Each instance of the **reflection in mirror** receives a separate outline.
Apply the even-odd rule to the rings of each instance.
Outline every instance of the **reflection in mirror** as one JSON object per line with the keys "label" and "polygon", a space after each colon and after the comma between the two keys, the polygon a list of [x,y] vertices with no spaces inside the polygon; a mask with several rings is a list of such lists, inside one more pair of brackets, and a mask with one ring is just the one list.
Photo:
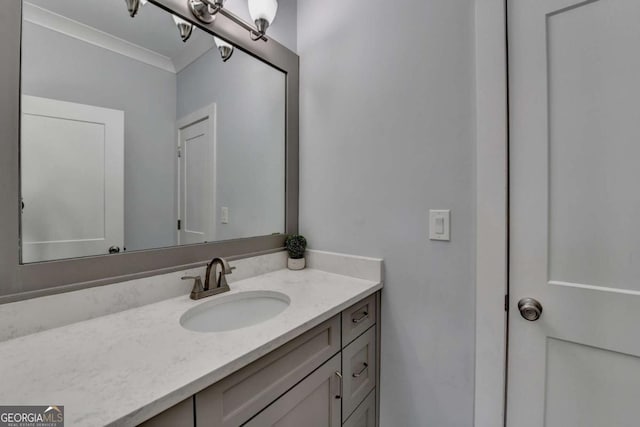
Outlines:
{"label": "reflection in mirror", "polygon": [[123,2],[96,0],[25,0],[22,47],[22,129],[21,133],[22,263],[113,253],[283,233],[285,228],[285,75],[278,70],[220,41],[217,47],[213,37],[196,28],[186,32],[183,23],[147,1],[132,20]]}

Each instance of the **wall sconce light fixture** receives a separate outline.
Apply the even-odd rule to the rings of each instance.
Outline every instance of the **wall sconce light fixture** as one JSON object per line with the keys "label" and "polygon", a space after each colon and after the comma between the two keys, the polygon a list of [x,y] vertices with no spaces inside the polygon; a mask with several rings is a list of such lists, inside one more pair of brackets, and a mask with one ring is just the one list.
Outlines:
{"label": "wall sconce light fixture", "polygon": [[215,19],[215,15],[219,13],[250,32],[251,39],[255,41],[259,40],[268,41],[265,35],[268,28],[275,18],[278,8],[278,4],[277,0],[248,0],[248,4],[251,17],[255,23],[255,27],[225,9],[223,4],[225,0],[187,0],[190,9],[195,18],[204,23],[211,23]]}
{"label": "wall sconce light fixture", "polygon": [[183,42],[186,42],[190,37],[192,33],[193,29],[193,25],[187,21],[175,15],[172,15],[174,21],[179,31],[180,36]]}
{"label": "wall sconce light fixture", "polygon": [[263,37],[271,24],[275,18],[277,12],[278,6],[277,0],[248,0],[248,6],[251,17],[255,23],[257,30],[257,34],[252,35],[252,40],[256,41]]}
{"label": "wall sconce light fixture", "polygon": [[214,36],[214,40],[217,47],[221,55],[223,62],[227,62],[231,57],[232,56],[234,51],[234,47],[232,45],[225,41]]}
{"label": "wall sconce light fixture", "polygon": [[[225,0],[187,0],[188,6],[195,18],[204,23],[212,23],[218,13],[222,14],[229,19],[249,32],[251,39],[255,41],[259,40],[268,41],[265,35],[267,30],[275,18],[278,8],[278,0],[248,0],[248,5],[250,14],[255,24],[255,27],[241,19],[224,8],[224,4]],[[175,15],[171,15],[179,31],[180,37],[184,43],[190,38],[193,31],[193,24]],[[235,47],[221,39],[215,37],[215,43],[225,63],[232,55]],[[148,0],[125,0],[130,17],[135,17],[141,7],[147,4]]]}

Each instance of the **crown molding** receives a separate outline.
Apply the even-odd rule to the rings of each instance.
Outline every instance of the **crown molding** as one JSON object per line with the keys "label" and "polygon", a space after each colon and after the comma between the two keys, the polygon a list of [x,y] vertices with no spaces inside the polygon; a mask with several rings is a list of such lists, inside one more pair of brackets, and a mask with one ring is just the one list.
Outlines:
{"label": "crown molding", "polygon": [[[178,56],[173,58],[176,73],[181,71],[202,56],[212,49],[217,49],[213,38],[206,33],[206,37],[192,37],[189,41],[187,48]],[[194,32],[199,30],[194,29]]]}
{"label": "crown molding", "polygon": [[60,33],[108,50],[172,73],[176,74],[176,67],[170,58],[97,29],[55,13],[27,2],[24,2],[23,11],[23,19],[34,24]]}

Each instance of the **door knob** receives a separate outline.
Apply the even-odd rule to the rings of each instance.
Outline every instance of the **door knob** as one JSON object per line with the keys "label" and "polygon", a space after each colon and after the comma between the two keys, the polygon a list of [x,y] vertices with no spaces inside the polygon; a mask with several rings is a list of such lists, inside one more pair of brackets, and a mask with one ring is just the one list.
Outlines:
{"label": "door knob", "polygon": [[120,248],[117,246],[112,246],[108,249],[110,255],[111,254],[116,254],[120,252]]}
{"label": "door knob", "polygon": [[532,298],[522,298],[518,303],[518,308],[521,314],[524,319],[532,322],[538,320],[542,314],[543,308],[539,301]]}

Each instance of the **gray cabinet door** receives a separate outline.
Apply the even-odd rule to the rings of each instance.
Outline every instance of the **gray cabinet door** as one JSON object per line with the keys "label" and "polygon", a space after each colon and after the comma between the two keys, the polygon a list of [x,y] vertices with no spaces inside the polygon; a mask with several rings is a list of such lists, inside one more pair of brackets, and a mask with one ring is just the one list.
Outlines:
{"label": "gray cabinet door", "polygon": [[265,408],[333,356],[340,351],[340,315],[334,317],[286,344],[255,362],[204,390],[196,395],[196,413],[199,427],[237,427]]}
{"label": "gray cabinet door", "polygon": [[341,426],[341,399],[340,380],[339,376],[341,365],[340,355],[336,355],[330,360],[251,420],[244,425],[251,427],[336,427]]}
{"label": "gray cabinet door", "polygon": [[373,390],[348,419],[343,425],[343,427],[376,427],[376,397],[375,390]]}
{"label": "gray cabinet door", "polygon": [[138,427],[194,427],[194,413],[193,396],[183,401],[143,423]]}
{"label": "gray cabinet door", "polygon": [[344,390],[343,401],[343,419],[346,420],[353,412],[360,403],[366,398],[376,385],[377,374],[376,361],[376,327],[373,326],[344,349],[342,353],[343,357]]}

